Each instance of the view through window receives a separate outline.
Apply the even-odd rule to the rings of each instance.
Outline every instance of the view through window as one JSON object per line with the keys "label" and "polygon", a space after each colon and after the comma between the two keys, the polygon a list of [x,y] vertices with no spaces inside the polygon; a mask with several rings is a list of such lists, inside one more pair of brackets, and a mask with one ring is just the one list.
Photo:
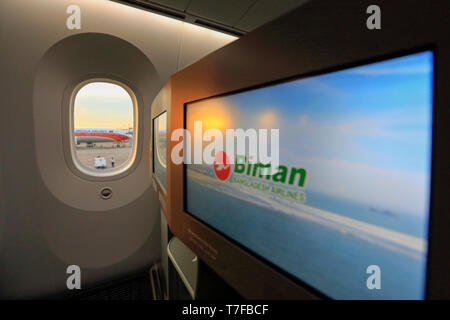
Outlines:
{"label": "view through window", "polygon": [[166,189],[166,141],[167,119],[167,113],[165,112],[154,119],[154,146],[155,150],[154,155],[154,170],[157,177],[162,186]]}
{"label": "view through window", "polygon": [[78,167],[92,175],[112,175],[127,168],[131,163],[134,157],[134,147],[135,142],[134,129],[134,104],[129,92],[121,85],[113,83],[100,81],[87,83],[76,93],[73,110],[73,132],[75,161]]}

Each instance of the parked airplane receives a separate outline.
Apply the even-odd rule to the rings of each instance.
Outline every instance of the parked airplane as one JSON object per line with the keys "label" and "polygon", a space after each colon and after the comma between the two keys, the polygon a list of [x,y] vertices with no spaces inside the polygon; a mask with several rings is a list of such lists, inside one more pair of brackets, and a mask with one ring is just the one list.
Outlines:
{"label": "parked airplane", "polygon": [[74,131],[75,142],[78,146],[81,143],[85,143],[89,144],[99,142],[115,142],[120,143],[125,142],[133,138],[131,133],[124,130],[119,129],[107,128],[75,128]]}

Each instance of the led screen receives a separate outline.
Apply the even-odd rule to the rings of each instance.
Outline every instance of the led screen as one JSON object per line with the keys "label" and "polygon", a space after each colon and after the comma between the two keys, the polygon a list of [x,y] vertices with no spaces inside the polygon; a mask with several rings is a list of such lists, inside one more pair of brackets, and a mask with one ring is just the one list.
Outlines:
{"label": "led screen", "polygon": [[[229,128],[246,130],[252,128],[279,129],[279,172],[271,176],[261,175],[251,167],[251,162],[246,154],[236,154],[235,164],[231,164],[229,173],[222,177],[215,169],[215,164],[187,164],[185,168],[186,185],[185,196],[185,210],[189,213],[288,275],[332,298],[343,299],[423,299],[425,295],[431,160],[433,71],[433,51],[427,51],[334,72],[193,102],[186,105],[186,129],[193,134],[194,121],[202,121],[202,132],[214,128],[223,133]],[[202,142],[205,149],[209,142]]]}

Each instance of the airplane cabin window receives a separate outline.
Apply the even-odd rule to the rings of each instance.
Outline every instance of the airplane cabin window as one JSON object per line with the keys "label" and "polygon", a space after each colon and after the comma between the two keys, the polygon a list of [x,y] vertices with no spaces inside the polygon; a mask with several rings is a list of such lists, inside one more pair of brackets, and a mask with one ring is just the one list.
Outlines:
{"label": "airplane cabin window", "polygon": [[90,81],[80,84],[75,91],[73,102],[73,120],[72,124],[73,134],[73,146],[72,151],[75,164],[78,169],[86,174],[94,176],[110,176],[123,172],[131,166],[135,157],[136,135],[135,121],[136,107],[136,100],[132,91],[124,85],[114,81],[100,80],[102,81]]}
{"label": "airplane cabin window", "polygon": [[160,183],[165,190],[166,186],[166,135],[167,117],[167,113],[165,112],[160,115],[154,119],[154,141],[153,139],[154,147],[154,171],[157,178]]}

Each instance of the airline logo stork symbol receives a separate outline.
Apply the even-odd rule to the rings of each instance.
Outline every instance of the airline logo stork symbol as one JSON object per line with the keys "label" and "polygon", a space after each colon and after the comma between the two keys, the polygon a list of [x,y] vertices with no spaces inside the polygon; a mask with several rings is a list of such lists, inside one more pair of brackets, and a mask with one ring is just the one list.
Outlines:
{"label": "airline logo stork symbol", "polygon": [[231,167],[229,159],[226,153],[222,151],[221,151],[216,154],[214,161],[214,171],[216,176],[219,180],[224,181],[228,179],[231,173]]}

